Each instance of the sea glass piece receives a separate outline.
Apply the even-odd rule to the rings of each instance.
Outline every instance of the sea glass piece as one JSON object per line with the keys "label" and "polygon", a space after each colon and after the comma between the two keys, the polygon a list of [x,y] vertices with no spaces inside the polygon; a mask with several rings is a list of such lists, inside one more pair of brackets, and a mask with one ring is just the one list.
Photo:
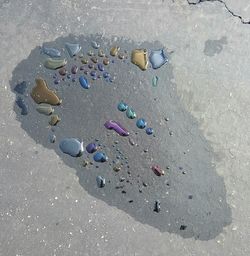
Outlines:
{"label": "sea glass piece", "polygon": [[158,50],[154,50],[150,53],[149,60],[153,68],[153,69],[157,69],[159,68],[167,62],[168,62],[168,58],[166,52],[165,54],[164,49],[160,49]]}
{"label": "sea glass piece", "polygon": [[142,70],[145,71],[147,69],[148,65],[148,54],[146,49],[136,49],[132,51],[131,56],[131,62],[136,65]]}
{"label": "sea glass piece", "polygon": [[62,67],[66,65],[67,64],[67,60],[65,59],[57,59],[47,58],[45,62],[44,61],[44,66],[49,69],[53,69],[54,70]]}
{"label": "sea glass piece", "polygon": [[31,92],[31,96],[35,102],[39,104],[42,103],[47,103],[51,105],[60,105],[62,101],[53,91],[49,89],[46,83],[46,81],[41,78],[38,78],[34,81],[36,81],[36,85],[33,88]]}
{"label": "sea glass piece", "polygon": [[65,46],[70,56],[70,57],[74,57],[78,52],[79,54],[80,49],[81,51],[81,46],[79,44],[67,43],[66,42]]}
{"label": "sea glass piece", "polygon": [[113,130],[117,132],[120,136],[128,136],[129,134],[129,132],[119,123],[115,121],[111,120],[107,121],[106,121],[104,125],[107,129]]}
{"label": "sea glass piece", "polygon": [[57,57],[61,57],[61,52],[57,49],[51,47],[47,47],[43,46],[42,45],[41,52],[53,58]]}

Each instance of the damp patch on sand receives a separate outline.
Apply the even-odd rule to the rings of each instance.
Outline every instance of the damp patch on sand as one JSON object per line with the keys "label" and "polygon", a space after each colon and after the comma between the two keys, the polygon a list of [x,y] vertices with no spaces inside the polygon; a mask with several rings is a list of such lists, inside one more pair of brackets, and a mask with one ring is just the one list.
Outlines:
{"label": "damp patch on sand", "polygon": [[176,92],[171,61],[171,53],[159,42],[148,42],[138,43],[128,39],[115,37],[109,39],[98,35],[78,36],[69,35],[44,44],[33,49],[27,59],[20,62],[13,72],[12,80],[10,82],[11,88],[17,99],[14,105],[17,120],[21,122],[21,127],[38,143],[49,149],[53,149],[61,157],[65,164],[75,169],[80,185],[92,195],[126,212],[138,221],[152,226],[163,232],[175,233],[183,237],[204,240],[212,239],[222,231],[223,227],[231,223],[231,210],[226,201],[226,192],[223,178],[218,175],[213,164],[215,156],[211,147],[204,137],[195,119],[184,108]]}

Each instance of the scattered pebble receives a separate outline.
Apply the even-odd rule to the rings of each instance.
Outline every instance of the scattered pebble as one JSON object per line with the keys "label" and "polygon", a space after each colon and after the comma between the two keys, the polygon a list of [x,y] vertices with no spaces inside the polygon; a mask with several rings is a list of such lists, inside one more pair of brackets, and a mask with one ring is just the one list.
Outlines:
{"label": "scattered pebble", "polygon": [[37,78],[36,81],[36,86],[34,87],[33,88],[31,92],[31,96],[35,102],[39,104],[42,103],[47,103],[51,105],[60,105],[62,101],[61,101],[55,93],[47,87],[46,81],[40,78]]}
{"label": "scattered pebble", "polygon": [[55,143],[56,139],[56,135],[52,134],[51,135],[50,133],[49,138],[50,143]]}
{"label": "scattered pebble", "polygon": [[118,53],[120,49],[120,47],[116,46],[115,46],[111,48],[110,53],[111,56],[117,56]]}
{"label": "scattered pebble", "polygon": [[78,139],[74,138],[65,138],[60,142],[59,147],[63,153],[67,154],[73,157],[77,157],[81,156],[84,150],[83,146],[83,142],[80,142]]}
{"label": "scattered pebble", "polygon": [[66,43],[65,46],[71,58],[72,57],[73,57],[79,53],[81,49],[81,46],[78,44]]}
{"label": "scattered pebble", "polygon": [[147,69],[148,65],[148,57],[147,50],[145,49],[136,49],[132,51],[131,58],[131,62],[136,65],[142,70],[143,70],[143,71]]}
{"label": "scattered pebble", "polygon": [[98,152],[96,154],[95,152],[93,159],[97,162],[104,162],[108,161],[108,157],[104,154],[106,153]]}
{"label": "scattered pebble", "polygon": [[153,87],[157,87],[159,79],[159,77],[157,76],[153,76],[152,81],[152,85]]}
{"label": "scattered pebble", "polygon": [[92,153],[96,152],[98,148],[96,144],[95,143],[91,143],[86,146],[86,150],[88,153]]}
{"label": "scattered pebble", "polygon": [[103,188],[105,185],[105,178],[104,178],[101,176],[97,176],[96,179],[97,185],[99,188]]}
{"label": "scattered pebble", "polygon": [[159,213],[161,209],[160,202],[161,201],[157,200],[155,201],[154,210],[155,212]]}
{"label": "scattered pebble", "polygon": [[58,122],[62,121],[61,120],[58,115],[54,114],[50,116],[52,117],[51,118],[49,122],[50,125],[54,126],[58,124]]}
{"label": "scattered pebble", "polygon": [[117,105],[118,110],[123,112],[127,110],[128,106],[127,104],[122,101],[118,104],[118,107]]}
{"label": "scattered pebble", "polygon": [[16,103],[21,110],[21,115],[27,115],[28,113],[28,106],[24,99],[18,96],[16,102]]}
{"label": "scattered pebble", "polygon": [[14,89],[16,92],[20,94],[24,94],[27,88],[27,84],[26,81],[22,81],[22,82],[16,85]]}
{"label": "scattered pebble", "polygon": [[44,55],[45,54],[53,58],[56,57],[61,57],[61,52],[57,49],[43,46],[41,47],[41,51]]}
{"label": "scattered pebble", "polygon": [[132,119],[136,118],[136,114],[134,110],[130,107],[128,107],[126,112],[126,116],[130,119]]}
{"label": "scattered pebble", "polygon": [[152,169],[154,173],[158,176],[160,176],[164,175],[164,170],[163,170],[159,167],[161,166],[155,165],[151,167],[153,168]]}
{"label": "scattered pebble", "polygon": [[90,87],[90,86],[86,77],[82,76],[80,76],[79,79],[80,85],[85,89],[89,89]]}
{"label": "scattered pebble", "polygon": [[167,62],[168,62],[168,58],[165,52],[164,53],[164,49],[159,49],[161,50],[153,50],[150,55],[149,58],[149,60],[153,68],[153,69],[157,69],[159,68]]}
{"label": "scattered pebble", "polygon": [[54,111],[54,110],[51,105],[44,103],[40,103],[42,104],[39,104],[36,108],[37,111],[42,114],[47,115],[51,115]]}
{"label": "scattered pebble", "polygon": [[100,47],[100,43],[99,45],[96,41],[92,41],[91,44],[91,45],[94,49],[98,49]]}
{"label": "scattered pebble", "polygon": [[124,136],[128,136],[129,134],[129,132],[119,123],[112,120],[108,120],[110,121],[106,121],[104,125],[107,129],[113,130],[117,132],[119,135]]}
{"label": "scattered pebble", "polygon": [[57,59],[47,58],[45,62],[44,61],[44,65],[46,68],[54,70],[62,67],[66,65],[67,64],[67,60],[65,59]]}
{"label": "scattered pebble", "polygon": [[147,135],[152,135],[154,132],[153,128],[148,127],[146,130]]}
{"label": "scattered pebble", "polygon": [[144,129],[146,127],[147,123],[145,120],[146,119],[140,118],[142,119],[138,119],[136,123],[136,126],[140,129]]}

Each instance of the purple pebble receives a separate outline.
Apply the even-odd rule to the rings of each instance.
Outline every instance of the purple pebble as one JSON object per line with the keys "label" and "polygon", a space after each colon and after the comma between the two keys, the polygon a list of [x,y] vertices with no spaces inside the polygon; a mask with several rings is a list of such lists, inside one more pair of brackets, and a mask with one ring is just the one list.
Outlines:
{"label": "purple pebble", "polygon": [[86,151],[89,153],[93,153],[97,151],[97,145],[95,143],[91,143],[86,146]]}

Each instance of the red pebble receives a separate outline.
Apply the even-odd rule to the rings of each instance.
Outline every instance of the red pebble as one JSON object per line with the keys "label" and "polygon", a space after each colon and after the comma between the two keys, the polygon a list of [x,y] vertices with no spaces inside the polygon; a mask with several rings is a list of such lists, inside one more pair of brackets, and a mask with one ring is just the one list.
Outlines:
{"label": "red pebble", "polygon": [[161,169],[160,166],[156,165],[153,165],[152,168],[153,172],[158,176],[160,176],[164,175],[164,170]]}

